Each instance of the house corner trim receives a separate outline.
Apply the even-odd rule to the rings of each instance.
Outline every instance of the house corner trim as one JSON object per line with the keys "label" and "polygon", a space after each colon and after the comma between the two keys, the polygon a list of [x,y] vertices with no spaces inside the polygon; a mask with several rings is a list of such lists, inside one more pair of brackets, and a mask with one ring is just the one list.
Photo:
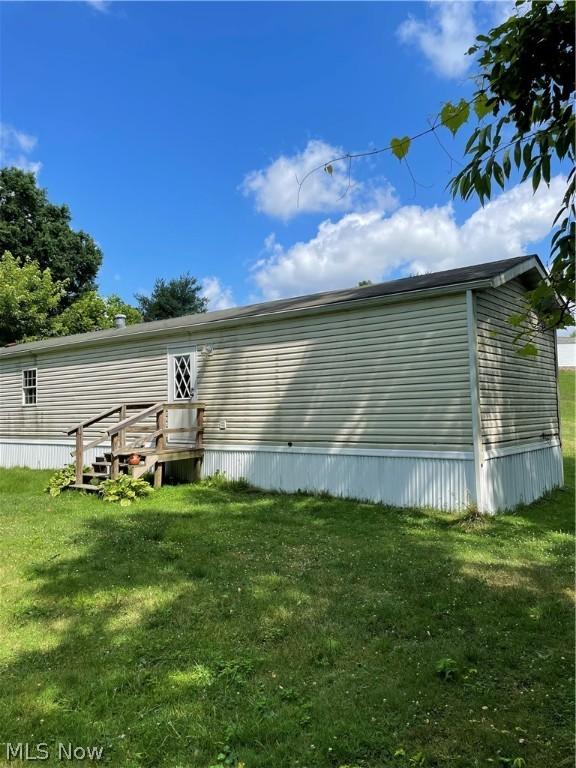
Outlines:
{"label": "house corner trim", "polygon": [[478,361],[477,332],[476,304],[474,292],[468,288],[466,296],[468,343],[469,367],[469,379],[472,419],[473,444],[475,473],[476,504],[479,511],[484,513],[483,482],[483,461],[481,419],[478,380]]}

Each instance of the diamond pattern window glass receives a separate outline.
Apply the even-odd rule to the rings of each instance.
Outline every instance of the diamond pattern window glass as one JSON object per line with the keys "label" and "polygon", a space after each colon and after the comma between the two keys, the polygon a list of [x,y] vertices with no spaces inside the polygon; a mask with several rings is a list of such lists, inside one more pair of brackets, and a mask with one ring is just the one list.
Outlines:
{"label": "diamond pattern window glass", "polygon": [[33,369],[25,369],[22,373],[22,402],[26,405],[35,405],[37,401],[37,371],[34,367]]}
{"label": "diamond pattern window glass", "polygon": [[189,354],[173,355],[174,377],[173,375],[174,389],[174,400],[193,399],[192,364],[192,356]]}

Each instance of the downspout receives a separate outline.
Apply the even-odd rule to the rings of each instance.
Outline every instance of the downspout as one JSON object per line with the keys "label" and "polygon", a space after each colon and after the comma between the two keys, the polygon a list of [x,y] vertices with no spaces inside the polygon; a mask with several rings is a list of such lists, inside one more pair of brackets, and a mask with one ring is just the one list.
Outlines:
{"label": "downspout", "polygon": [[469,378],[473,441],[476,495],[476,505],[479,512],[484,512],[483,476],[482,467],[483,458],[480,402],[479,397],[477,357],[478,359],[476,306],[475,297],[472,290],[466,290],[466,298],[469,368]]}

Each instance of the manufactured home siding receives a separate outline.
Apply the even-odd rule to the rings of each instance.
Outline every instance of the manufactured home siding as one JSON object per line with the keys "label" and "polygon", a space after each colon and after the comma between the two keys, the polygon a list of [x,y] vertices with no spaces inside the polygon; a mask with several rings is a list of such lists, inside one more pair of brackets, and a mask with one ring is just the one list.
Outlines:
{"label": "manufactured home siding", "polygon": [[482,439],[485,448],[496,448],[557,438],[559,434],[554,332],[538,332],[534,339],[538,352],[537,357],[521,357],[513,340],[517,332],[508,321],[509,316],[522,312],[525,306],[525,288],[516,280],[499,287],[477,293],[478,376]]}
{"label": "manufactured home siding", "polygon": [[[3,406],[0,425],[0,435],[61,435],[63,430],[113,404],[127,400],[164,400],[167,396],[167,348],[173,344],[212,345],[212,354],[198,354],[197,398],[206,403],[206,446],[236,445],[369,447],[417,450],[469,450],[472,445],[465,296],[464,292],[435,298],[387,303],[375,306],[311,314],[295,313],[292,317],[221,327],[190,328],[187,333],[160,332],[153,341],[119,340],[43,353],[29,358],[18,357],[0,360]],[[34,411],[21,405],[21,369],[32,365],[38,367],[38,403]]]}
{"label": "manufactured home siding", "polygon": [[[157,401],[165,399],[167,388],[166,342],[156,340],[125,343],[117,341],[111,344],[59,349],[31,356],[0,359],[0,399],[2,406],[0,417],[0,435],[6,437],[63,437],[65,432],[78,423],[118,403],[129,401]],[[22,406],[21,370],[32,366],[37,367],[37,406]],[[87,431],[87,435],[94,436],[108,424],[103,422]]]}
{"label": "manufactured home siding", "polygon": [[[214,447],[223,443],[307,446],[362,446],[438,450],[456,450],[469,447],[472,443],[467,352],[465,300],[462,294],[430,300],[402,302],[364,309],[270,323],[263,327],[245,327],[213,336],[214,354],[201,360],[198,383],[199,395],[207,405],[208,440]],[[226,432],[213,428],[222,420],[226,420]]]}

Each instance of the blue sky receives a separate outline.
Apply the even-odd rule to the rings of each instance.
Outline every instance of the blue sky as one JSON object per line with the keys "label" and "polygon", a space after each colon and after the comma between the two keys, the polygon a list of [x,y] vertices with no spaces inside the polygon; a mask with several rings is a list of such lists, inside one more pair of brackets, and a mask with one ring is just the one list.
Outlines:
{"label": "blue sky", "polygon": [[[3,161],[34,169],[52,201],[70,205],[75,226],[92,234],[105,254],[99,282],[102,293],[116,292],[130,300],[136,291],[149,291],[156,277],[174,277],[187,270],[203,280],[213,307],[353,285],[362,279],[377,280],[535,251],[553,219],[561,191],[560,178],[533,198],[531,191],[516,185],[482,211],[477,204],[451,203],[445,187],[451,175],[450,160],[432,136],[415,143],[409,157],[417,187],[404,166],[389,154],[352,165],[353,187],[346,195],[346,167],[338,166],[332,179],[320,172],[306,184],[297,208],[297,176],[341,150],[354,151],[388,144],[390,138],[424,130],[443,102],[472,94],[470,63],[463,53],[477,33],[499,21],[512,7],[507,3],[274,3],[95,2],[14,2],[1,4],[1,107]],[[456,156],[461,145],[446,134],[442,139]]]}

